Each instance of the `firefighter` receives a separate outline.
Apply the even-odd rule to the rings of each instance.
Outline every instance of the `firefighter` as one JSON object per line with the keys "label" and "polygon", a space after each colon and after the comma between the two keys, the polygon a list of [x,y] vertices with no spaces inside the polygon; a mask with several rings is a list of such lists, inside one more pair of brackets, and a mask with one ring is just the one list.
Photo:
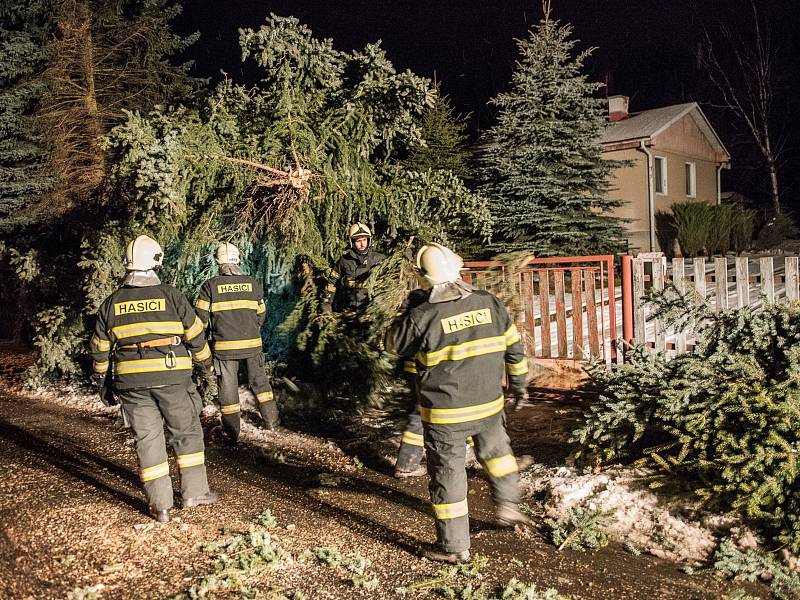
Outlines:
{"label": "firefighter", "polygon": [[243,274],[240,264],[240,254],[238,248],[230,243],[222,243],[216,248],[215,259],[219,267],[219,275],[208,280],[202,286],[195,304],[197,314],[208,329],[208,337],[212,341],[214,365],[218,378],[219,401],[222,415],[223,437],[226,443],[235,444],[238,440],[240,429],[240,406],[238,390],[238,378],[240,365],[246,369],[249,386],[256,398],[259,411],[267,429],[272,430],[279,424],[279,416],[271,385],[266,374],[262,348],[261,329],[265,316],[264,296],[262,286],[254,279]]}
{"label": "firefighter", "polygon": [[372,232],[364,223],[354,223],[349,230],[350,247],[339,260],[336,266],[331,270],[326,287],[321,296],[322,312],[353,312],[360,315],[366,310],[370,299],[366,286],[366,282],[373,268],[387,257],[372,249]]}
{"label": "firefighter", "polygon": [[427,244],[417,253],[416,266],[424,285],[429,288],[427,300],[395,321],[387,334],[387,349],[407,358],[413,357],[416,365],[420,415],[430,483],[429,490],[436,520],[437,544],[422,551],[425,558],[453,563],[468,561],[470,548],[465,461],[465,441],[469,435],[474,439],[476,456],[490,479],[497,523],[506,526],[530,522],[519,509],[518,468],[505,428],[504,397],[501,386],[504,370],[508,375],[510,390],[518,402],[525,402],[527,365],[519,334],[506,309],[497,298],[460,280],[461,259],[449,249],[437,244]]}
{"label": "firefighter", "polygon": [[180,474],[183,507],[212,504],[218,500],[218,494],[209,490],[204,460],[204,445],[198,406],[190,399],[189,390],[193,361],[206,371],[212,370],[211,353],[203,335],[203,325],[186,298],[174,287],[161,283],[155,271],[162,264],[163,252],[158,242],[142,234],[127,245],[125,260],[127,274],[120,287],[103,302],[98,310],[95,331],[90,341],[95,382],[103,385],[110,367],[113,378],[112,385],[121,403],[125,419],[133,430],[140,474],[151,515],[159,522],[169,522],[173,496],[164,431],[166,423]]}

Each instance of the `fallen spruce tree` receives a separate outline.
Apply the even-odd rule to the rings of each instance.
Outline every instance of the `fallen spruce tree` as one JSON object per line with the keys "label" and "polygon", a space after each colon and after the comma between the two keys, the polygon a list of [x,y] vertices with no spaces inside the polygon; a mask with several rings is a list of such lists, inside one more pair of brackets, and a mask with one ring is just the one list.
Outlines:
{"label": "fallen spruce tree", "polygon": [[694,352],[667,359],[666,355],[637,346],[627,357],[627,363],[608,370],[599,366],[592,369],[590,383],[595,398],[586,406],[581,424],[573,431],[573,440],[581,446],[577,456],[597,466],[614,461],[636,461],[662,469],[666,478],[689,480],[702,504],[722,510],[734,511],[758,527],[770,541],[781,544],[797,554],[800,550],[800,304],[767,305],[761,311],[748,307],[716,314],[672,288],[652,299],[660,316],[681,326],[693,321],[698,331],[698,342]]}

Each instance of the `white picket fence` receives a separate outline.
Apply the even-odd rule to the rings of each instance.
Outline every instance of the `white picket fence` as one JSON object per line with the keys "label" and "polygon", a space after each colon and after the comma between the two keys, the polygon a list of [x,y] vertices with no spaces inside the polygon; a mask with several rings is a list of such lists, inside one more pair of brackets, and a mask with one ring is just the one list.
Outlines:
{"label": "white picket fence", "polygon": [[765,303],[800,300],[800,274],[798,256],[772,255],[683,259],[674,257],[669,263],[661,253],[644,253],[632,259],[633,279],[634,340],[660,350],[665,350],[677,354],[689,351],[693,348],[695,340],[692,331],[678,334],[668,329],[660,320],[650,316],[650,309],[642,299],[649,287],[662,291],[667,281],[671,281],[679,291],[686,292],[688,284],[693,286],[701,298],[705,299],[715,311],[751,306],[757,307]]}

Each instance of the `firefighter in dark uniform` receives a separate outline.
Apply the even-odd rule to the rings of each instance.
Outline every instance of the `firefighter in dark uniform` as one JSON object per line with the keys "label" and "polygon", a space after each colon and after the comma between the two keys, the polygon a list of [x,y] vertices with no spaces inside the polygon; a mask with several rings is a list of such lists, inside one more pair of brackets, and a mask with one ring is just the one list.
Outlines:
{"label": "firefighter in dark uniform", "polygon": [[203,434],[199,418],[199,408],[189,397],[193,362],[206,371],[211,371],[211,353],[203,335],[203,325],[186,298],[174,287],[161,283],[154,270],[162,264],[162,250],[156,241],[146,236],[139,236],[127,246],[125,263],[128,272],[120,287],[103,302],[98,310],[95,331],[90,343],[95,381],[102,385],[111,366],[114,390],[121,402],[124,415],[134,432],[139,469],[151,515],[160,522],[168,522],[173,504],[173,492],[164,433],[165,422],[180,473],[181,494],[184,507],[215,503],[219,496],[209,490],[205,466]]}
{"label": "firefighter in dark uniform", "polygon": [[371,246],[372,234],[366,224],[357,223],[350,226],[349,235],[351,246],[340,259],[329,275],[327,285],[321,297],[322,312],[353,312],[359,315],[366,310],[370,299],[366,286],[366,282],[373,268],[386,258],[384,254],[374,251]]}
{"label": "firefighter in dark uniform", "polygon": [[424,447],[428,458],[429,489],[436,521],[437,545],[423,550],[423,557],[455,563],[469,560],[469,536],[465,455],[465,438],[473,436],[477,458],[490,479],[498,524],[509,526],[529,521],[519,510],[518,468],[505,427],[503,391],[501,387],[504,371],[508,374],[510,390],[518,401],[525,402],[527,365],[519,334],[502,303],[489,292],[479,290],[460,280],[461,259],[450,250],[438,244],[428,244],[418,252],[416,262],[419,273],[430,288],[427,300],[395,321],[387,334],[387,349],[404,357],[413,357],[416,362],[420,417],[423,423]]}
{"label": "firefighter in dark uniform", "polygon": [[238,388],[239,367],[243,364],[247,372],[248,383],[257,400],[258,408],[267,429],[272,430],[279,424],[279,416],[271,385],[266,374],[262,349],[261,326],[264,321],[266,311],[262,286],[254,279],[244,274],[240,266],[240,252],[233,244],[223,243],[218,246],[215,253],[215,259],[219,267],[219,275],[205,282],[201,288],[195,306],[198,315],[208,330],[208,336],[212,344],[215,371],[218,375],[218,386],[224,438],[227,443],[236,444],[240,431],[240,406]]}

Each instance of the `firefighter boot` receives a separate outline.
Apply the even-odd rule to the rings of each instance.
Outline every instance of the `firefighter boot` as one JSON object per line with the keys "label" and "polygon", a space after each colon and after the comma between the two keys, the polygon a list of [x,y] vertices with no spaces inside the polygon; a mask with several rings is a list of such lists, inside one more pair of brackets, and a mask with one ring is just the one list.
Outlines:
{"label": "firefighter boot", "polygon": [[421,556],[430,560],[449,563],[452,564],[459,564],[469,562],[470,558],[470,552],[467,550],[460,552],[447,552],[436,546],[431,545],[422,548],[420,552]]}
{"label": "firefighter boot", "polygon": [[208,491],[208,492],[200,496],[193,498],[185,498],[183,501],[183,507],[186,508],[202,505],[210,505],[215,503],[219,500],[219,496],[216,492],[212,491]]}
{"label": "firefighter boot", "polygon": [[531,523],[530,519],[523,513],[519,510],[517,506],[508,504],[501,504],[496,509],[495,515],[497,524],[503,527],[513,527],[517,525],[527,525]]}
{"label": "firefighter boot", "polygon": [[170,510],[166,509],[160,510],[153,507],[149,507],[149,513],[157,522],[162,523],[168,523],[170,520]]}

